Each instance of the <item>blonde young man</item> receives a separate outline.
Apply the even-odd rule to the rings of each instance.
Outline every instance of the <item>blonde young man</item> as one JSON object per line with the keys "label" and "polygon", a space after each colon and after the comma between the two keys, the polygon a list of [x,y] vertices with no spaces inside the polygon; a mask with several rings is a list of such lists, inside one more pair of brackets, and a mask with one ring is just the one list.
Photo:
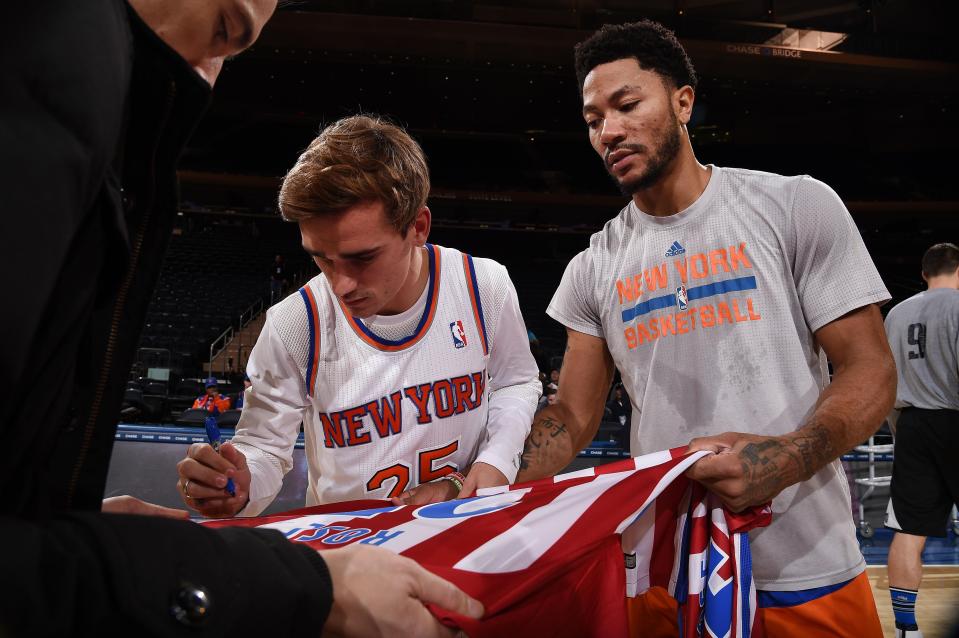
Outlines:
{"label": "blonde young man", "polygon": [[[207,516],[256,515],[265,509],[280,490],[284,474],[291,469],[294,443],[303,422],[309,471],[307,505],[365,498],[386,498],[416,504],[467,496],[478,488],[513,482],[541,388],[514,288],[503,265],[427,243],[431,217],[427,202],[429,174],[420,146],[401,128],[374,117],[354,116],[331,124],[309,147],[284,179],[279,206],[285,219],[299,224],[303,246],[323,272],[298,291],[272,308],[246,368],[252,382],[233,445],[224,445],[222,458],[206,446],[194,445],[178,467],[184,503]],[[229,476],[235,477],[235,497],[223,490]]]}

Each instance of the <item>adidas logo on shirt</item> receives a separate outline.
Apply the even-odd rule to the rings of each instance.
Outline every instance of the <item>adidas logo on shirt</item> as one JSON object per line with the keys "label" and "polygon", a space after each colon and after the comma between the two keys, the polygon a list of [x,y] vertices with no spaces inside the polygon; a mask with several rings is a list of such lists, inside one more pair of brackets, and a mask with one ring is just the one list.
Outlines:
{"label": "adidas logo on shirt", "polygon": [[683,254],[687,251],[685,249],[678,241],[674,241],[670,248],[665,252],[665,257],[671,257]]}

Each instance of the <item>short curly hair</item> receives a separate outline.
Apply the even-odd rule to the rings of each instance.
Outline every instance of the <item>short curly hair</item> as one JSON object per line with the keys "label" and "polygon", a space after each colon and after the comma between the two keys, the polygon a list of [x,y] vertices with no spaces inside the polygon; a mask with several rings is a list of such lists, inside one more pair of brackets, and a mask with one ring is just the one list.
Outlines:
{"label": "short curly hair", "polygon": [[694,67],[685,50],[673,33],[661,24],[647,19],[642,21],[617,25],[606,24],[585,40],[577,44],[574,49],[574,64],[580,91],[589,72],[599,65],[626,58],[636,59],[640,68],[657,73],[676,88],[688,85],[695,89],[697,85],[697,77]]}

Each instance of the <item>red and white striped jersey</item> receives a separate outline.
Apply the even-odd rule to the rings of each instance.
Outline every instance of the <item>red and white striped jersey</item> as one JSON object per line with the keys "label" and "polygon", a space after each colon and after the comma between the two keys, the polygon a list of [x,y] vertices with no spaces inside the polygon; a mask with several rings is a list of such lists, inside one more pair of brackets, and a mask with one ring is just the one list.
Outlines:
{"label": "red and white striped jersey", "polygon": [[510,635],[534,630],[536,635],[569,636],[623,636],[628,633],[624,598],[655,586],[666,587],[679,602],[683,636],[747,637],[751,635],[757,593],[751,579],[747,530],[770,522],[768,507],[745,516],[730,515],[701,487],[684,476],[685,469],[708,452],[686,453],[683,447],[529,483],[485,490],[476,497],[422,506],[391,506],[382,501],[357,501],[307,508],[275,516],[207,522],[212,527],[239,525],[278,529],[290,539],[325,551],[356,542],[381,546],[411,558],[483,602],[487,613],[479,622],[433,609],[448,625],[460,627],[472,637]]}

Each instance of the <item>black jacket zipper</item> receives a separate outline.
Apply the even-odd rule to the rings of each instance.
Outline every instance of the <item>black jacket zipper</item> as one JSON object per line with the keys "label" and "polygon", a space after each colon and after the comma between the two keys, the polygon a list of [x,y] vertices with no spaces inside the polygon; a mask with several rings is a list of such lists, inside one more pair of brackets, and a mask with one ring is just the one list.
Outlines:
{"label": "black jacket zipper", "polygon": [[[89,412],[84,429],[82,442],[77,454],[66,495],[67,505],[72,506],[77,484],[87,456],[99,414],[104,392],[112,371],[112,367],[124,304],[135,274],[145,234],[155,208],[154,195],[147,203],[148,205],[133,241],[126,273],[119,289],[112,311],[110,328],[105,351]],[[177,90],[176,82],[171,80],[169,86],[161,118],[159,122],[157,138],[152,150],[147,179],[156,179],[155,169],[157,149],[172,112]]]}

